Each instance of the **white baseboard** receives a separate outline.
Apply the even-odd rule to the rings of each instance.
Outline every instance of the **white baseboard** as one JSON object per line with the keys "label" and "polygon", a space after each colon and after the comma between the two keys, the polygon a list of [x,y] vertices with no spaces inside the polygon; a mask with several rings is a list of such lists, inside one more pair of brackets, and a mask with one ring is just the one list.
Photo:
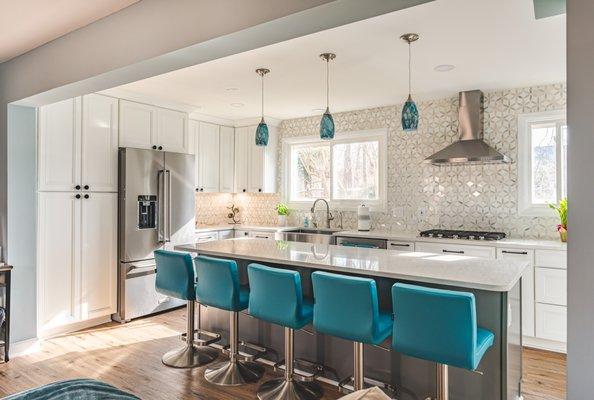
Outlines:
{"label": "white baseboard", "polygon": [[550,340],[533,337],[529,337],[523,336],[522,346],[526,347],[566,354],[567,352],[567,344],[564,342]]}
{"label": "white baseboard", "polygon": [[42,341],[37,338],[30,338],[32,339],[21,340],[23,341],[14,342],[10,344],[9,354],[10,358],[13,358],[25,355],[34,353],[40,350],[40,342]]}
{"label": "white baseboard", "polygon": [[60,326],[50,328],[38,331],[38,338],[43,339],[49,338],[54,336],[72,333],[76,331],[89,328],[100,325],[106,323],[111,322],[111,313],[110,315],[104,316]]}

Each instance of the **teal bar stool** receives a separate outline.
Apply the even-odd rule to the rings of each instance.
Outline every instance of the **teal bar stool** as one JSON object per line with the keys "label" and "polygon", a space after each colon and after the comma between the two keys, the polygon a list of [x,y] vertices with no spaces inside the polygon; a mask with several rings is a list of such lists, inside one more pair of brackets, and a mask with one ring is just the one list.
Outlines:
{"label": "teal bar stool", "polygon": [[475,371],[482,358],[494,341],[494,333],[477,326],[475,299],[473,293],[430,288],[400,283],[392,286],[392,297],[394,316],[392,343],[393,349],[403,354],[437,363],[437,400],[448,400],[448,366],[452,366]]}
{"label": "teal bar stool", "polygon": [[311,303],[303,299],[300,273],[295,271],[268,267],[263,265],[251,264],[247,267],[250,287],[249,314],[255,317],[284,327],[285,333],[285,378],[272,379],[262,384],[259,389],[257,395],[259,400],[313,400],[321,397],[323,393],[320,385],[316,382],[300,382],[294,378],[294,330],[302,328],[313,321],[313,308]]}
{"label": "teal bar stool", "polygon": [[238,267],[235,261],[202,256],[195,258],[198,281],[196,295],[199,303],[229,311],[231,312],[230,321],[229,346],[229,360],[214,365],[205,371],[205,379],[214,384],[226,386],[235,386],[258,381],[264,373],[264,368],[254,362],[239,360],[238,343],[238,323],[239,311],[247,309],[250,294],[248,288],[240,286]]}
{"label": "teal bar stool", "polygon": [[[314,328],[319,332],[349,340],[354,341],[354,366],[353,385],[354,391],[363,389],[364,385],[363,358],[363,344],[379,345],[392,334],[392,314],[379,311],[376,282],[372,279],[348,276],[318,271],[311,275],[315,302],[314,307]],[[340,387],[343,392],[346,381],[342,381]]]}
{"label": "teal bar stool", "polygon": [[162,358],[163,365],[178,368],[187,368],[201,366],[213,361],[217,358],[218,352],[214,349],[207,346],[199,346],[194,342],[195,322],[195,302],[196,298],[195,283],[195,272],[193,260],[190,254],[161,250],[154,251],[156,266],[156,291],[167,296],[187,301],[187,317],[186,346],[166,353]]}

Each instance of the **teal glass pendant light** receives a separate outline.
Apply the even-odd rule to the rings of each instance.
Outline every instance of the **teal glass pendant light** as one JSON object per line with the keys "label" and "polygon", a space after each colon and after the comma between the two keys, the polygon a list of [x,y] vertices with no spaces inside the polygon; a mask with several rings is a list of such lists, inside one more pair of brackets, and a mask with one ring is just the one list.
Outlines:
{"label": "teal glass pendant light", "polygon": [[258,146],[267,146],[269,139],[269,130],[267,125],[264,119],[264,76],[270,72],[270,70],[266,68],[256,68],[256,73],[261,76],[261,120],[257,127],[255,135],[255,144]]}
{"label": "teal glass pendant light", "polygon": [[324,53],[319,56],[326,61],[326,72],[327,106],[320,123],[320,138],[326,140],[330,140],[334,138],[335,134],[335,126],[334,121],[329,109],[329,62],[337,57],[332,53]]}
{"label": "teal glass pendant light", "polygon": [[419,35],[415,33],[408,33],[399,37],[403,40],[408,43],[409,59],[408,71],[409,85],[409,92],[408,97],[403,107],[401,121],[403,130],[407,132],[417,131],[419,119],[418,109],[412,98],[411,91],[411,43],[419,39]]}

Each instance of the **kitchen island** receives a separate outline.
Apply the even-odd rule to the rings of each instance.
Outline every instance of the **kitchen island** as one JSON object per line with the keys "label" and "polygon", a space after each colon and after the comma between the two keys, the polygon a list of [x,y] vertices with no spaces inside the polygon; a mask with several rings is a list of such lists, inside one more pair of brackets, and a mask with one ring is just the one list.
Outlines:
{"label": "kitchen island", "polygon": [[[450,368],[450,399],[515,400],[520,397],[521,365],[521,277],[526,265],[516,261],[483,259],[458,255],[442,255],[416,252],[404,253],[393,251],[257,239],[242,238],[230,240],[176,246],[176,250],[235,260],[239,263],[242,283],[247,283],[246,267],[251,262],[299,271],[302,277],[304,297],[312,298],[310,274],[317,269],[358,276],[372,277],[376,280],[381,310],[391,311],[390,288],[396,282],[405,282],[434,287],[473,292],[476,299],[478,324],[495,333],[495,343],[485,356],[478,369],[482,374],[454,368]],[[390,383],[398,387],[400,399],[424,398],[435,392],[435,364],[401,355],[394,351],[389,351],[389,340],[381,346],[365,346],[365,377]],[[344,340],[316,333],[311,326],[295,334],[296,357],[318,362],[336,371],[336,377],[331,373],[325,374],[329,379],[339,380],[352,373],[352,343]],[[283,343],[283,328],[241,314],[239,335],[242,340],[262,345],[282,355]],[[228,316],[226,312],[209,307],[202,312],[201,327],[227,335]],[[267,357],[276,362],[272,352]]]}

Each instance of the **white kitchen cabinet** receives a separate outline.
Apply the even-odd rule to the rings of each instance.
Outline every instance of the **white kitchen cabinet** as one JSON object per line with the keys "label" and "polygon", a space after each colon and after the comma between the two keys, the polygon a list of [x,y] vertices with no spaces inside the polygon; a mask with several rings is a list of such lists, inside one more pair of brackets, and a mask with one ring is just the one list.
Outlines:
{"label": "white kitchen cabinet", "polygon": [[535,289],[536,302],[541,303],[563,306],[567,306],[567,271],[562,269],[542,268],[537,266],[536,270]]}
{"label": "white kitchen cabinet", "polygon": [[277,155],[278,143],[278,132],[276,127],[269,125],[269,141],[268,146],[256,146],[255,141],[255,131],[257,126],[252,126],[236,128],[235,153],[235,166],[236,192],[269,193],[276,193],[276,187]]}
{"label": "white kitchen cabinet", "polygon": [[161,147],[163,151],[183,153],[190,153],[189,141],[188,120],[187,113],[178,111],[161,108],[157,108],[157,126],[155,138],[152,144]]}
{"label": "white kitchen cabinet", "polygon": [[538,338],[560,342],[566,342],[567,338],[567,307],[555,305],[536,303],[536,335]]}
{"label": "white kitchen cabinet", "polygon": [[120,137],[119,141],[120,147],[128,147],[146,149],[151,149],[156,142],[157,136],[156,130],[157,128],[157,107],[125,100],[120,100]]}
{"label": "white kitchen cabinet", "polygon": [[415,244],[414,242],[402,241],[388,241],[387,244],[387,249],[390,250],[401,252],[414,252],[415,250]]}
{"label": "white kitchen cabinet", "polygon": [[535,265],[538,267],[544,267],[562,269],[567,269],[567,251],[545,250],[536,250],[535,255]]}
{"label": "white kitchen cabinet", "polygon": [[108,317],[116,310],[117,193],[38,192],[38,300],[38,332],[41,337],[60,328],[66,331],[69,325],[100,317]]}
{"label": "white kitchen cabinet", "polygon": [[192,121],[192,130],[195,137],[196,173],[196,190],[200,192],[219,192],[219,126],[214,124],[204,122]]}
{"label": "white kitchen cabinet", "polygon": [[80,268],[82,287],[81,319],[85,320],[103,316],[108,316],[116,312],[116,292],[117,278],[116,274],[117,246],[117,193],[87,193],[82,197],[81,218],[81,264]]}
{"label": "white kitchen cabinet", "polygon": [[236,238],[249,237],[250,232],[249,231],[241,230],[234,230],[234,237]]}
{"label": "white kitchen cabinet", "polygon": [[82,110],[81,161],[81,175],[80,182],[84,190],[107,192],[117,192],[118,186],[118,100],[114,98],[95,94],[90,94],[82,98]]}
{"label": "white kitchen cabinet", "polygon": [[263,231],[250,231],[248,235],[250,238],[267,239],[275,239],[275,232]]}
{"label": "white kitchen cabinet", "polygon": [[232,230],[222,230],[224,231],[219,231],[219,240],[222,240],[234,238],[234,231]]}
{"label": "white kitchen cabinet", "polygon": [[190,153],[188,122],[187,113],[125,100],[120,100],[120,138],[119,143],[121,147],[127,147],[185,153]]}
{"label": "white kitchen cabinet", "polygon": [[219,134],[219,192],[232,193],[234,190],[234,157],[235,137],[234,128],[226,126],[221,126]]}
{"label": "white kitchen cabinet", "polygon": [[495,247],[489,246],[485,246],[458,244],[439,243],[417,242],[415,244],[415,250],[420,252],[437,253],[435,254],[455,256],[455,255],[477,257],[491,259],[496,259],[496,251]]}
{"label": "white kitchen cabinet", "polygon": [[497,259],[514,260],[528,262],[529,264],[522,277],[522,330],[523,336],[529,336],[533,337],[535,334],[535,296],[534,283],[535,279],[534,256],[534,250],[526,249],[499,248],[497,251]]}
{"label": "white kitchen cabinet", "polygon": [[84,190],[113,192],[117,191],[118,111],[118,100],[107,96],[92,94],[41,107],[39,111],[38,150],[38,191],[65,191]]}
{"label": "white kitchen cabinet", "polygon": [[213,232],[207,232],[197,233],[195,237],[196,244],[197,243],[204,243],[212,241],[215,241],[219,239],[219,232],[215,231],[211,231]]}
{"label": "white kitchen cabinet", "polygon": [[80,168],[81,146],[81,98],[77,97],[45,106],[39,108],[38,137],[38,189],[45,191],[66,191],[75,190],[76,186],[81,184],[81,172]]}

